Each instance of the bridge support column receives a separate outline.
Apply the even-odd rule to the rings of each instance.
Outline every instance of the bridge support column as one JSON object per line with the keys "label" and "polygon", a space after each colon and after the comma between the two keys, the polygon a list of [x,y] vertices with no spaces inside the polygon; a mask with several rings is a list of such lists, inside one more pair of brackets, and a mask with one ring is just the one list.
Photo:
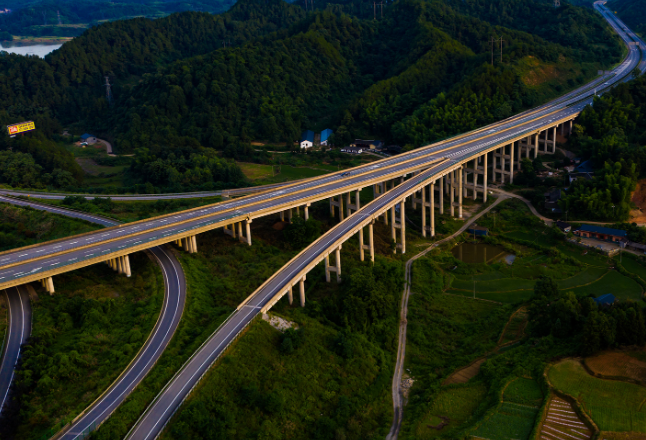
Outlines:
{"label": "bridge support column", "polygon": [[305,288],[304,283],[306,279],[305,275],[299,282],[300,300],[301,307],[304,307],[305,305]]}
{"label": "bridge support column", "polygon": [[326,282],[331,282],[331,272],[336,272],[336,277],[337,283],[341,283],[341,258],[340,256],[341,246],[335,250],[335,262],[334,266],[330,265],[330,258],[328,253],[325,258]]}
{"label": "bridge support column", "polygon": [[[422,188],[422,234],[425,238],[427,235],[427,230],[429,230],[432,238],[435,234],[434,221],[435,214],[434,210],[435,190],[435,182],[431,182],[428,187],[425,187]],[[427,227],[426,220],[426,210],[428,207],[430,210],[430,227]],[[429,192],[429,202],[426,201],[426,194],[427,188]]]}
{"label": "bridge support column", "polygon": [[352,205],[351,200],[352,192],[348,192],[346,195],[346,204],[347,214],[348,218],[352,213],[352,210],[357,211],[360,209],[360,193],[359,189],[354,191],[355,195],[355,203],[353,204]]}
{"label": "bridge support column", "polygon": [[402,254],[406,253],[406,248],[405,225],[405,197],[400,203],[400,239],[401,243],[400,246],[401,252]]}
{"label": "bridge support column", "polygon": [[374,261],[374,246],[373,229],[373,225],[375,222],[373,219],[368,225],[368,231],[369,235],[368,240],[368,245],[364,245],[364,230],[362,227],[358,232],[359,238],[360,258],[361,262],[365,260],[365,251],[369,251],[370,258],[373,263]]}
{"label": "bridge support column", "polygon": [[516,163],[515,162],[515,143],[510,144],[510,172],[509,183],[513,185],[513,179],[515,168]]}
{"label": "bridge support column", "polygon": [[52,277],[48,277],[46,278],[41,280],[41,283],[46,290],[50,295],[54,295],[55,291]]}
{"label": "bridge support column", "polygon": [[569,120],[568,136],[570,136],[572,134],[573,120]]}
{"label": "bridge support column", "polygon": [[[235,224],[231,224],[229,225],[225,225],[223,228],[223,232],[228,235],[230,235],[233,239],[237,238],[236,230],[236,226]],[[283,214],[283,212],[281,212],[281,221],[284,221]],[[181,243],[178,243],[178,246],[181,246]]]}
{"label": "bridge support column", "polygon": [[127,277],[131,277],[131,269],[128,254],[124,256],[120,257],[122,261],[123,271]]}
{"label": "bridge support column", "polygon": [[533,144],[534,150],[534,160],[537,156],[538,158],[538,145],[539,141],[538,138],[539,134],[538,133],[533,136],[534,140],[534,146]]}
{"label": "bridge support column", "polygon": [[556,150],[556,142],[557,136],[556,134],[557,128],[555,125],[553,128],[553,137],[552,146],[552,150],[551,154],[555,154]]}
{"label": "bridge support column", "polygon": [[451,217],[455,217],[455,175],[458,171],[454,170],[452,171],[451,172],[451,193],[449,197],[450,202],[451,206]]}
{"label": "bridge support column", "polygon": [[[247,243],[250,247],[252,244],[250,226],[251,222],[253,221],[249,219],[244,221],[245,227],[245,235],[242,234],[242,222],[239,223],[240,231],[239,236],[239,240],[244,243]],[[192,238],[195,239],[194,235]]]}
{"label": "bridge support column", "polygon": [[338,197],[338,203],[333,195],[330,199],[330,208],[331,216],[335,218],[335,212],[334,207],[338,207],[339,213],[339,220],[342,221],[344,220],[344,211],[343,202],[344,194],[339,194]]}
{"label": "bridge support column", "polygon": [[443,198],[444,194],[443,190],[444,188],[444,176],[442,176],[441,178],[440,176],[440,181],[438,190],[439,196],[439,212],[440,214],[444,214],[444,202]]}
{"label": "bridge support column", "polygon": [[462,208],[462,197],[463,177],[463,169],[464,168],[460,167],[458,173],[459,173],[459,177],[458,182],[459,186],[458,209],[458,214],[460,219],[462,219],[463,215]]}
{"label": "bridge support column", "polygon": [[430,233],[431,237],[435,237],[435,182],[430,183],[430,201],[429,205],[430,211]]}
{"label": "bridge support column", "polygon": [[[391,219],[391,238],[392,242],[396,243],[396,223],[395,210],[395,206],[390,207]],[[396,248],[397,247],[393,248],[393,253],[396,253]]]}
{"label": "bridge support column", "polygon": [[[422,233],[423,237],[426,237],[426,210],[427,206],[426,199],[426,195],[427,187],[425,186],[421,188],[421,213],[422,229]],[[413,195],[413,209],[415,209],[415,198]],[[433,194],[432,183],[431,185],[431,199]],[[433,212],[431,207],[431,213]]]}
{"label": "bridge support column", "polygon": [[287,291],[289,304],[292,305],[293,303],[293,286],[290,286]]}
{"label": "bridge support column", "polygon": [[304,217],[306,221],[309,220],[309,208],[311,205],[312,204],[308,203],[304,206]]}
{"label": "bridge support column", "polygon": [[488,155],[486,152],[484,155],[484,167],[483,188],[483,202],[485,202],[486,204],[487,198],[487,190],[488,170]]}

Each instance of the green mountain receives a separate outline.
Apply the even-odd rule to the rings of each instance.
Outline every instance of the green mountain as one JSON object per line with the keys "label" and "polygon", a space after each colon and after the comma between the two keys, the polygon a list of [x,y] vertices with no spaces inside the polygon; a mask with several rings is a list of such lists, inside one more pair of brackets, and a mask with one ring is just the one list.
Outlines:
{"label": "green mountain", "polygon": [[[26,119],[35,119],[44,143],[70,123],[110,139],[119,152],[137,152],[131,175],[136,182],[161,184],[190,170],[200,178],[176,178],[174,185],[190,180],[195,187],[217,181],[214,176],[240,176],[237,172],[198,173],[199,163],[188,161],[195,153],[208,162],[219,150],[223,156],[261,160],[248,145],[253,140],[293,142],[303,129],[334,128],[336,143],[348,142],[353,136],[376,136],[411,148],[500,119],[542,102],[593,77],[598,69],[618,62],[622,49],[619,41],[594,11],[565,4],[557,10],[543,0],[507,0],[493,4],[431,0],[400,0],[388,5],[376,20],[366,2],[356,1],[328,4],[325,9],[306,12],[303,7],[278,0],[241,0],[225,13],[218,15],[186,11],[155,20],[141,18],[111,22],[93,27],[42,60],[8,55],[0,57],[0,119],[9,123]],[[114,103],[107,102],[103,85],[107,76],[113,85]],[[7,138],[1,137],[0,150],[10,146]],[[502,38],[491,46],[492,38]]]}
{"label": "green mountain", "polygon": [[608,4],[608,7],[614,11],[631,29],[643,36],[646,35],[646,0],[614,0]]}
{"label": "green mountain", "polygon": [[234,2],[233,0],[197,0],[193,1],[125,0],[112,1],[102,0],[39,0],[20,3],[10,2],[0,2],[0,9],[8,8],[13,10],[11,14],[0,14],[0,32],[10,35],[42,37],[47,36],[73,37],[80,35],[89,27],[105,22],[141,16],[151,18],[159,18],[176,12],[187,11],[200,11],[212,13],[221,13],[230,8]]}

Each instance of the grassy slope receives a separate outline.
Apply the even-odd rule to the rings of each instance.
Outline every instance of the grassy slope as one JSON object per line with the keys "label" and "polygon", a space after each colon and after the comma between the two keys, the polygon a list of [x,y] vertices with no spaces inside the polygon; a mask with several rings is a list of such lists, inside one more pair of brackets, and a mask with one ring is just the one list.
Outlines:
{"label": "grassy slope", "polygon": [[68,236],[87,232],[98,229],[97,226],[82,220],[68,218],[60,215],[48,213],[24,207],[18,207],[5,203],[0,203],[0,251],[21,247]]}

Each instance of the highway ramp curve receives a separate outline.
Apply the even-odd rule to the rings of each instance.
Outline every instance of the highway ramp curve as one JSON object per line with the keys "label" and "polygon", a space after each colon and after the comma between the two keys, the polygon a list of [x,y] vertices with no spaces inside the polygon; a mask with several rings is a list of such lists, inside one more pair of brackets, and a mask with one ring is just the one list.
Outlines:
{"label": "highway ramp curve", "polygon": [[[149,249],[162,270],[165,288],[162,310],[153,330],[143,346],[132,361],[107,390],[57,435],[57,439],[72,440],[85,437],[89,432],[94,430],[111,415],[114,410],[122,403],[152,368],[172,338],[178,326],[183,312],[186,299],[186,283],[184,273],[180,263],[170,251],[163,246]],[[8,295],[11,319],[9,342],[0,366],[0,397],[3,401],[7,397],[15,365],[20,353],[20,346],[25,342],[31,331],[31,310],[29,306],[29,298],[26,286],[18,286],[5,290]],[[30,201],[19,200],[0,196],[0,201],[21,206],[29,206],[33,208],[88,221],[106,226],[113,226],[120,223],[115,220],[82,212],[69,210]]]}

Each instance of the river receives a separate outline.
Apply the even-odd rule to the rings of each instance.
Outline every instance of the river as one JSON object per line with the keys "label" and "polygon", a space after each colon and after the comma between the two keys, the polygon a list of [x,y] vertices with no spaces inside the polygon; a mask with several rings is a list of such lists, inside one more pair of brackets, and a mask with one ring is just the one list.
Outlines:
{"label": "river", "polygon": [[11,42],[0,42],[0,50],[21,55],[35,55],[44,58],[46,55],[62,46],[60,43],[33,43]]}

